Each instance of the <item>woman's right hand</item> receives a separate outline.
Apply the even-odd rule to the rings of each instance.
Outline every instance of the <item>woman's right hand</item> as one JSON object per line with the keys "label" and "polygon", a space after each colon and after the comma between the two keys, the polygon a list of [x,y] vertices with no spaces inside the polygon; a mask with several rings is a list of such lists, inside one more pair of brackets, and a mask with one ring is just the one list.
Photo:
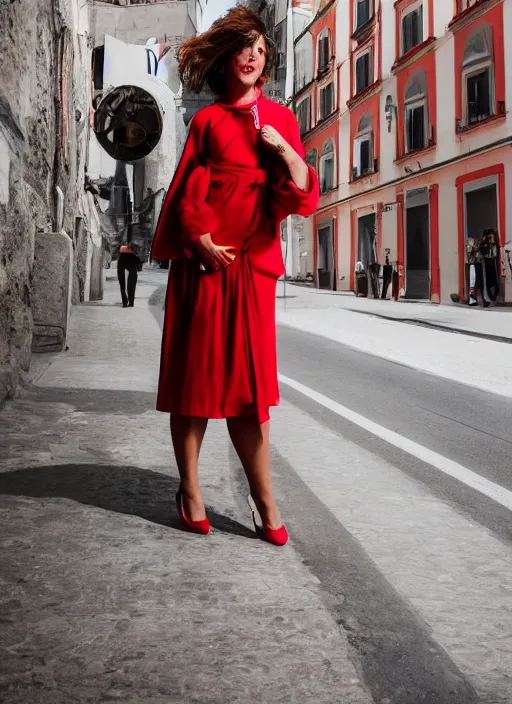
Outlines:
{"label": "woman's right hand", "polygon": [[211,238],[211,234],[207,233],[196,240],[195,248],[205,268],[215,270],[221,270],[232,264],[235,258],[235,248],[228,246],[221,246],[214,244]]}

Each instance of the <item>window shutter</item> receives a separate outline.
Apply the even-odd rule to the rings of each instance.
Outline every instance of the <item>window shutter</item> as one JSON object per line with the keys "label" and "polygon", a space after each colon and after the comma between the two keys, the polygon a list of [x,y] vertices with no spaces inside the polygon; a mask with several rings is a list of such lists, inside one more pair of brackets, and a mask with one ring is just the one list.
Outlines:
{"label": "window shutter", "polygon": [[406,54],[410,49],[412,45],[412,29],[411,14],[407,14],[403,19],[402,24],[402,44],[403,54]]}
{"label": "window shutter", "polygon": [[370,140],[366,139],[361,141],[360,150],[360,170],[361,174],[366,174],[370,169]]}
{"label": "window shutter", "polygon": [[327,114],[329,114],[333,112],[333,85],[332,83],[327,86],[326,90],[327,96]]}
{"label": "window shutter", "polygon": [[357,7],[356,28],[359,28],[365,24],[370,18],[370,0],[357,0]]}
{"label": "window shutter", "polygon": [[333,189],[334,183],[334,160],[331,156],[331,158],[325,160],[326,168],[326,176],[327,190]]}
{"label": "window shutter", "polygon": [[370,85],[370,53],[366,53],[357,60],[356,65],[356,93],[360,92]]}
{"label": "window shutter", "polygon": [[467,82],[467,96],[468,104],[467,106],[468,124],[473,124],[485,119],[491,115],[490,85],[490,72],[488,68],[483,71],[468,77]]}
{"label": "window shutter", "polygon": [[363,88],[364,83],[363,62],[363,57],[357,58],[356,67],[356,93],[360,93]]}
{"label": "window shutter", "polygon": [[412,140],[411,145],[413,150],[424,148],[425,144],[425,109],[423,105],[415,108],[412,112],[412,118],[411,122],[412,126]]}
{"label": "window shutter", "polygon": [[364,57],[364,86],[365,88],[369,86],[371,81],[370,76],[370,61],[371,55],[370,53],[366,53]]}

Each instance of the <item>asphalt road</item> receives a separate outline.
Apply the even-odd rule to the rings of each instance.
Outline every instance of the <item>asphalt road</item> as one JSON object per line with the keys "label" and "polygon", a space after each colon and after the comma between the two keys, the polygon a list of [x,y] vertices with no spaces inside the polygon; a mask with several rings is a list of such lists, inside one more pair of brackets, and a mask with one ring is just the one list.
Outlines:
{"label": "asphalt road", "polygon": [[[387,443],[331,412],[306,396],[281,385],[286,414],[291,406],[295,411],[277,432],[290,434],[290,444],[276,456],[279,492],[297,509],[293,531],[303,558],[320,580],[339,623],[348,629],[375,702],[512,702],[510,675],[512,638],[511,527],[509,510],[459,481]],[[278,329],[279,372],[371,420],[510,490],[512,484],[511,439],[512,400],[484,393],[360,353],[336,343],[287,328]],[[372,466],[364,475],[347,480],[360,461]],[[305,446],[300,436],[311,432],[317,443]],[[297,413],[310,419],[294,430]],[[366,505],[366,520],[353,514]],[[298,453],[289,453],[293,443],[303,445]],[[494,590],[506,596],[493,603]],[[447,589],[439,588],[436,582],[449,585]]]}

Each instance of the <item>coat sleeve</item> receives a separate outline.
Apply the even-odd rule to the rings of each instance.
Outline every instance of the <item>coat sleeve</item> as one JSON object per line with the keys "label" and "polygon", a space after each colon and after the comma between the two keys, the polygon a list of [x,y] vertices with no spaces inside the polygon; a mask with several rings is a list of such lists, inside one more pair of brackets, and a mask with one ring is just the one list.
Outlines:
{"label": "coat sleeve", "polygon": [[[317,210],[319,198],[319,186],[317,174],[310,164],[308,166],[308,182],[305,190],[299,189],[292,180],[286,167],[280,168],[278,178],[272,189],[272,217],[280,222],[291,214],[307,217],[311,215]],[[297,120],[290,109],[286,126],[286,137],[288,142],[303,159],[305,154],[301,140]]]}
{"label": "coat sleeve", "polygon": [[206,126],[198,114],[192,119],[186,143],[182,155],[163,204],[153,240],[152,257],[160,260],[175,259],[191,256],[190,247],[196,237],[212,231],[215,226],[215,219],[212,210],[205,201],[207,196],[209,169],[204,165],[207,157],[205,142]]}

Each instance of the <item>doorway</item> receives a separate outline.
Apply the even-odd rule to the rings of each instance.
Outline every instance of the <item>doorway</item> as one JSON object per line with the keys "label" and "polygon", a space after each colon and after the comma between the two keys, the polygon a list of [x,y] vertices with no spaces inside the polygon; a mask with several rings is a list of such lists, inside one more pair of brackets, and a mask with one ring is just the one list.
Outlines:
{"label": "doorway", "polygon": [[333,228],[332,222],[320,225],[317,232],[318,244],[317,279],[318,288],[328,290],[335,290],[335,276],[334,253]]}
{"label": "doorway", "polygon": [[430,231],[429,196],[427,187],[406,192],[405,223],[405,298],[409,299],[424,300],[430,300]]}
{"label": "doorway", "polygon": [[[500,251],[499,242],[496,243],[496,256],[493,262],[482,259],[478,254],[481,249],[483,234],[485,230],[493,229],[498,234],[498,203],[497,178],[493,176],[486,179],[468,183],[464,188],[465,222],[465,270],[464,293],[467,300],[470,292],[470,275],[469,271],[471,263],[475,265],[476,287],[478,293],[475,300],[479,298],[486,299],[484,281],[481,271],[483,264],[486,264],[487,274],[491,273],[489,269],[495,270],[495,278],[499,281],[499,266]],[[496,241],[500,237],[496,234]]]}
{"label": "doorway", "polygon": [[376,217],[376,213],[372,213],[358,218],[358,249],[357,260],[362,266],[361,270],[356,276],[358,285],[357,290],[358,295],[366,296],[370,291],[376,299],[379,297],[379,273],[377,263],[377,240]]}

